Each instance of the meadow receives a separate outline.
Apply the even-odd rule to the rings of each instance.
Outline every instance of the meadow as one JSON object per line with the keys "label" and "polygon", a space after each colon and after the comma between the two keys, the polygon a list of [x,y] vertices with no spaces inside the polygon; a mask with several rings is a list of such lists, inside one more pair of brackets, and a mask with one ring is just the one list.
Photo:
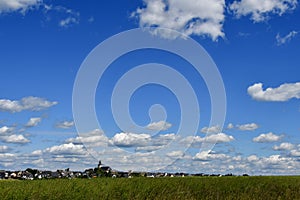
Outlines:
{"label": "meadow", "polygon": [[222,199],[231,199],[268,200],[277,199],[290,200],[300,199],[300,177],[293,176],[271,177],[266,177],[263,176],[259,177],[195,177],[173,178],[134,178],[130,179],[120,178],[70,179],[35,180],[31,181],[7,180],[0,180],[0,199],[92,199],[168,199],[176,200],[179,199],[209,199],[213,200]]}

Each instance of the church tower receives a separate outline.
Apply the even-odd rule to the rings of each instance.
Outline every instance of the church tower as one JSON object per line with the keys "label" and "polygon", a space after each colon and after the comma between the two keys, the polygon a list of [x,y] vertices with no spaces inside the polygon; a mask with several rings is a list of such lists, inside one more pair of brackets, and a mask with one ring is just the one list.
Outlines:
{"label": "church tower", "polygon": [[102,165],[101,159],[100,161],[99,159],[98,168],[99,169],[100,169]]}

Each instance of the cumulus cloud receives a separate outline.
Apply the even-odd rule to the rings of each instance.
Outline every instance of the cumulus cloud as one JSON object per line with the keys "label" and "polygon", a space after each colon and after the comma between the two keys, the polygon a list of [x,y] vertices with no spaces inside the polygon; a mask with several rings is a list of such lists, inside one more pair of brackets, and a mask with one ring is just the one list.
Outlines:
{"label": "cumulus cloud", "polygon": [[56,126],[57,128],[68,129],[74,126],[74,121],[63,121],[56,124]]}
{"label": "cumulus cloud", "polygon": [[253,131],[259,128],[259,125],[255,123],[251,123],[243,124],[234,125],[233,123],[229,123],[227,127],[227,129],[231,130],[232,129],[236,129],[242,131]]}
{"label": "cumulus cloud", "polygon": [[42,4],[42,0],[0,0],[0,14],[3,13],[7,12],[20,11],[24,13],[27,10],[36,6],[40,5],[41,2]]}
{"label": "cumulus cloud", "polygon": [[201,130],[202,133],[207,133],[205,134],[214,133],[220,133],[222,130],[220,126],[216,125],[216,126],[207,127],[203,127]]}
{"label": "cumulus cloud", "polygon": [[83,144],[89,147],[106,147],[114,145],[120,147],[134,147],[137,152],[141,151],[145,151],[149,152],[158,150],[176,139],[176,135],[174,133],[164,134],[157,135],[152,137],[152,136],[148,134],[126,133],[119,133],[115,134],[111,139],[107,137],[102,130],[96,129],[90,132],[80,134],[79,136],[74,138],[70,138],[65,141],[67,143],[79,144]]}
{"label": "cumulus cloud", "polygon": [[151,140],[151,136],[148,134],[144,134],[126,133],[119,133],[115,135],[113,136],[115,137],[111,138],[110,143],[117,146],[124,147],[142,146],[144,146],[148,145]]}
{"label": "cumulus cloud", "polygon": [[226,134],[224,133],[220,133],[216,134],[213,134],[208,136],[204,138],[203,137],[203,141],[205,141],[209,143],[224,143],[229,142],[234,140],[234,137]]}
{"label": "cumulus cloud", "polygon": [[172,157],[180,158],[184,156],[184,152],[180,151],[174,151],[167,153],[167,156]]}
{"label": "cumulus cloud", "polygon": [[299,99],[300,97],[300,82],[295,83],[283,84],[276,88],[268,88],[265,90],[263,90],[263,84],[261,83],[257,83],[253,85],[248,88],[248,94],[254,99],[258,101],[265,101],[282,102],[287,101],[294,98]]}
{"label": "cumulus cloud", "polygon": [[29,97],[25,97],[20,100],[16,100],[0,99],[0,111],[9,112],[13,113],[20,112],[25,110],[32,111],[40,111],[51,107],[57,104],[59,102],[54,101],[54,102],[49,101],[43,98],[30,96]]}
{"label": "cumulus cloud", "polygon": [[4,126],[0,128],[0,135],[5,135],[12,132],[14,129],[15,128]]}
{"label": "cumulus cloud", "polygon": [[277,151],[290,150],[292,150],[294,147],[294,145],[290,143],[284,142],[286,143],[282,143],[278,146],[279,145],[276,145],[272,148]]}
{"label": "cumulus cloud", "polygon": [[78,137],[74,138],[70,138],[65,141],[68,143],[80,144],[85,143],[83,144],[90,146],[88,147],[106,146],[107,146],[109,141],[107,137],[105,136],[103,131],[98,129],[96,129],[92,131],[87,133],[81,134]]}
{"label": "cumulus cloud", "polygon": [[2,162],[6,161],[10,162],[8,161],[12,161],[15,156],[15,154],[7,153],[2,153],[1,155],[0,153],[1,164],[2,166]]}
{"label": "cumulus cloud", "polygon": [[166,145],[172,141],[175,141],[177,138],[176,134],[172,133],[168,133],[170,134],[161,134],[157,136],[153,137],[151,137],[151,144],[155,146],[162,146]]}
{"label": "cumulus cloud", "polygon": [[229,156],[225,154],[216,154],[209,151],[202,151],[198,153],[192,158],[195,160],[206,161],[219,159],[217,160],[223,160],[227,158],[229,158]]}
{"label": "cumulus cloud", "polygon": [[30,119],[25,126],[28,127],[35,127],[36,126],[41,122],[42,118],[38,117],[34,118],[30,118]]}
{"label": "cumulus cloud", "polygon": [[267,20],[271,14],[275,14],[280,16],[288,11],[294,10],[296,8],[297,4],[297,0],[262,0],[264,1],[256,0],[241,0],[239,1],[234,1],[229,7],[230,10],[238,17],[250,15],[252,20],[255,22],[259,22]]}
{"label": "cumulus cloud", "polygon": [[252,155],[247,157],[247,161],[252,162],[258,161],[259,159],[256,155]]}
{"label": "cumulus cloud", "polygon": [[8,152],[10,148],[7,146],[0,146],[0,153],[7,153]]}
{"label": "cumulus cloud", "polygon": [[[154,28],[159,27],[172,29],[180,32],[187,35],[205,35],[211,37],[215,41],[220,37],[224,37],[223,29],[223,25],[225,17],[224,13],[225,9],[225,0],[212,0],[208,1],[202,0],[187,0],[183,1],[177,0],[144,0],[145,7],[139,8],[133,14],[133,16],[137,16],[139,19],[139,23],[141,27],[152,27]],[[154,33],[159,35],[163,37],[172,39],[178,37],[178,35],[172,35],[169,31],[165,30],[162,31],[158,29],[154,29]]]}
{"label": "cumulus cloud", "polygon": [[28,139],[22,135],[20,135],[14,134],[14,128],[5,126],[4,126],[0,128],[0,141],[4,143],[8,143],[21,144],[29,143],[31,141]]}
{"label": "cumulus cloud", "polygon": [[162,131],[168,130],[168,129],[172,127],[172,124],[164,121],[160,121],[158,122],[154,122],[147,125],[147,129],[151,130]]}
{"label": "cumulus cloud", "polygon": [[292,151],[291,149],[290,156],[296,157],[300,157],[300,151],[297,149],[293,149]]}
{"label": "cumulus cloud", "polygon": [[32,152],[31,155],[34,156],[41,156],[43,154],[42,150],[36,150]]}
{"label": "cumulus cloud", "polygon": [[280,141],[283,137],[283,135],[277,135],[271,132],[270,133],[262,134],[261,134],[257,137],[253,138],[253,142],[263,143],[274,142]]}
{"label": "cumulus cloud", "polygon": [[1,136],[0,135],[0,140],[5,143],[9,143],[22,144],[28,143],[31,141],[22,135],[11,134],[13,135]]}
{"label": "cumulus cloud", "polygon": [[180,142],[180,143],[185,144],[192,144],[193,147],[197,147],[201,145],[203,142],[212,143],[226,143],[230,142],[234,140],[234,137],[226,134],[224,133],[217,133],[219,134],[214,134],[206,136],[207,137],[192,136],[186,137],[188,138],[183,138]]}
{"label": "cumulus cloud", "polygon": [[87,154],[87,151],[85,150],[83,145],[78,145],[71,143],[67,143],[69,144],[65,144],[54,146],[47,148],[42,152],[47,153],[48,153],[60,155],[83,155]]}
{"label": "cumulus cloud", "polygon": [[258,129],[259,126],[255,123],[251,123],[249,124],[237,125],[237,128],[242,131],[253,131],[257,129]]}
{"label": "cumulus cloud", "polygon": [[288,42],[298,34],[298,32],[296,31],[292,31],[285,36],[281,37],[280,34],[277,34],[276,37],[276,41],[278,46],[282,45]]}
{"label": "cumulus cloud", "polygon": [[234,127],[235,126],[231,123],[229,123],[227,127],[227,129],[233,129]]}

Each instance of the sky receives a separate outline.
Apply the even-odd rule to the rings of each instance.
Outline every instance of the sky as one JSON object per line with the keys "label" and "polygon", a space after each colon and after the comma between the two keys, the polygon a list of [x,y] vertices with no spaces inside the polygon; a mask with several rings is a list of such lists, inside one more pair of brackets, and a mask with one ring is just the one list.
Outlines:
{"label": "sky", "polygon": [[[139,170],[199,173],[226,173],[258,175],[283,175],[300,173],[300,128],[299,124],[300,110],[300,56],[300,9],[298,0],[209,0],[141,0],[137,1],[121,0],[117,1],[17,0],[0,0],[0,169],[19,170],[28,168],[49,169],[53,170],[69,168],[79,170],[96,166],[99,160],[115,169],[126,170]],[[105,70],[95,88],[86,87],[95,78],[108,55],[112,56],[126,47],[139,45],[139,35],[129,35],[142,28],[141,35],[150,34],[149,41],[157,41],[152,45],[168,44],[174,52],[152,48],[144,48],[119,55]],[[216,70],[217,74],[210,77],[210,83],[186,57],[182,58],[174,53],[183,49],[192,40],[204,49],[190,48],[183,53],[201,63],[210,58],[204,66],[208,70]],[[101,127],[90,127],[82,132],[82,123],[88,125],[94,120],[81,114],[86,107],[93,109]],[[215,125],[211,120],[214,102],[227,106],[225,110],[217,109],[217,113],[226,117]],[[97,57],[97,65],[90,78],[82,70],[93,56]],[[76,91],[81,76],[86,76],[82,83],[87,83],[80,92]],[[128,112],[134,124],[126,123],[124,112]],[[135,81],[143,85],[128,93]],[[125,34],[125,40],[115,41],[118,35]],[[112,45],[100,50],[109,39]],[[94,104],[83,100],[94,97]],[[77,113],[76,101],[83,109]],[[86,96],[90,90],[95,92],[94,96]],[[182,77],[190,83],[180,82]],[[204,149],[206,143],[210,148]],[[166,85],[159,85],[165,81]]]}

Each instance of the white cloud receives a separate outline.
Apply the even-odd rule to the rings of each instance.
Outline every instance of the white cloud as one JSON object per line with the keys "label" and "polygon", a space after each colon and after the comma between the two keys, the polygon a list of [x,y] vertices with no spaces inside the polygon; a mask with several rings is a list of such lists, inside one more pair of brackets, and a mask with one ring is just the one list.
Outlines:
{"label": "white cloud", "polygon": [[7,153],[8,152],[10,148],[7,146],[0,146],[0,153]]}
{"label": "white cloud", "polygon": [[216,126],[207,127],[203,127],[201,130],[202,133],[207,133],[205,134],[214,133],[220,133],[222,131],[220,126],[216,125]]}
{"label": "white cloud", "polygon": [[143,147],[138,147],[134,150],[138,151],[142,151],[149,152],[156,151],[162,148],[164,146],[141,146]]}
{"label": "white cloud", "polygon": [[229,123],[227,127],[227,129],[235,129],[235,128],[241,131],[253,131],[259,128],[259,127],[256,123],[252,123],[237,125],[232,124],[234,123]]}
{"label": "white cloud", "polygon": [[98,129],[96,129],[92,131],[87,133],[81,134],[78,137],[74,138],[70,138],[66,140],[67,143],[71,143],[78,144],[84,143],[84,144],[89,146],[90,147],[103,146],[107,146],[109,141],[107,137],[105,136],[103,131]]}
{"label": "white cloud", "polygon": [[276,37],[277,45],[279,46],[285,44],[287,42],[288,42],[298,34],[298,32],[296,31],[291,31],[290,33],[283,37],[280,36],[280,34],[277,34]]}
{"label": "white cloud", "polygon": [[16,156],[14,154],[8,153],[3,153],[5,154],[0,154],[0,157],[1,161],[9,159],[12,159]]}
{"label": "white cloud", "polygon": [[227,127],[227,129],[233,129],[234,127],[235,126],[231,123],[229,123]]}
{"label": "white cloud", "polygon": [[293,98],[299,99],[300,97],[300,82],[296,83],[284,84],[280,85],[278,88],[268,88],[264,91],[262,87],[263,85],[262,83],[258,83],[253,85],[248,88],[248,94],[254,99],[258,101],[267,101],[282,102],[287,101]]}
{"label": "white cloud", "polygon": [[74,126],[74,122],[72,121],[63,121],[56,124],[56,126],[57,128],[68,129]]}
{"label": "white cloud", "polygon": [[30,118],[30,119],[25,126],[28,127],[35,127],[36,126],[41,122],[42,118],[38,117],[36,118]]}
{"label": "white cloud", "polygon": [[[132,16],[137,16],[141,27],[158,27],[167,28],[171,29],[176,30],[187,35],[205,35],[211,37],[215,41],[220,37],[224,37],[223,28],[223,24],[225,17],[224,13],[225,9],[225,0],[209,0],[211,1],[200,0],[144,0],[145,7],[136,9],[138,10]],[[154,33],[161,35],[163,37],[172,39],[178,37],[178,35],[173,35],[168,31],[156,31],[159,29],[155,29]]]}
{"label": "white cloud", "polygon": [[0,139],[2,142],[8,143],[23,144],[28,143],[31,141],[29,140],[22,135],[18,135],[14,134],[13,135],[5,136],[1,136]]}
{"label": "white cloud", "polygon": [[126,133],[119,133],[115,135],[113,136],[115,137],[111,138],[110,143],[117,146],[126,147],[140,146],[144,146],[148,145],[151,140],[151,136],[148,134],[144,134]]}
{"label": "white cloud", "polygon": [[185,138],[184,137],[181,141],[182,144],[191,144],[195,147],[199,146],[200,144],[204,142],[211,143],[225,143],[230,142],[234,140],[234,137],[226,134],[224,133],[217,133],[219,134],[215,134],[209,135],[205,137],[194,136],[193,138],[192,136]]}
{"label": "white cloud", "polygon": [[264,143],[271,142],[275,142],[280,141],[283,137],[283,135],[277,135],[271,132],[270,133],[262,134],[261,134],[257,137],[253,138],[253,142]]}
{"label": "white cloud", "polygon": [[85,150],[83,145],[76,145],[72,143],[67,143],[69,144],[64,144],[56,146],[53,146],[44,150],[43,152],[57,155],[83,155],[87,154],[87,151]]}
{"label": "white cloud", "polygon": [[15,12],[20,12],[25,15],[27,10],[41,10],[43,14],[44,14],[47,21],[53,20],[54,19],[58,21],[58,25],[65,28],[79,23],[80,15],[80,13],[59,5],[46,4],[43,0],[0,0],[0,14],[4,13]]}
{"label": "white cloud", "polygon": [[250,15],[252,20],[255,22],[259,22],[267,20],[271,14],[276,14],[280,16],[285,13],[285,12],[290,11],[295,9],[297,5],[297,0],[241,0],[239,1],[234,1],[229,7],[232,12],[238,17]]}
{"label": "white cloud", "polygon": [[147,125],[147,129],[152,130],[163,131],[167,130],[172,127],[172,124],[169,123],[164,121],[160,121],[158,122],[154,122]]}
{"label": "white cloud", "polygon": [[68,17],[64,19],[59,22],[59,26],[63,27],[67,27],[71,26],[75,24],[78,24],[79,22],[79,18],[72,17]]}
{"label": "white cloud", "polygon": [[205,141],[209,143],[224,143],[229,142],[234,140],[234,137],[226,134],[224,133],[220,133],[216,134],[213,134],[208,136],[204,138],[203,137],[203,141]]}
{"label": "white cloud", "polygon": [[257,129],[258,129],[259,126],[255,123],[251,123],[249,124],[237,125],[237,128],[242,131],[253,131]]}
{"label": "white cloud", "polygon": [[284,142],[286,143],[282,143],[278,146],[276,145],[272,148],[277,151],[288,150],[292,150],[294,147],[294,145],[290,143]]}
{"label": "white cloud", "polygon": [[151,137],[150,145],[157,146],[162,146],[166,145],[172,141],[176,141],[174,140],[177,139],[176,134],[172,133],[168,133],[170,134],[161,134],[157,136],[153,137]]}
{"label": "white cloud", "polygon": [[251,162],[256,161],[260,160],[259,159],[256,155],[252,155],[248,157],[247,156],[247,161]]}
{"label": "white cloud", "polygon": [[27,10],[36,6],[40,5],[41,2],[42,4],[42,0],[0,0],[0,14],[6,12],[20,11],[24,13]]}
{"label": "white cloud", "polygon": [[212,153],[209,151],[202,151],[198,153],[192,158],[195,160],[207,161],[212,160],[223,160],[229,158],[229,156],[224,154],[218,154]]}
{"label": "white cloud", "polygon": [[174,151],[167,153],[167,156],[172,157],[180,158],[184,156],[184,152],[180,151]]}
{"label": "white cloud", "polygon": [[42,150],[36,150],[32,152],[31,155],[34,156],[41,156],[43,154]]}
{"label": "white cloud", "polygon": [[57,104],[57,102],[52,102],[42,98],[29,96],[30,97],[25,97],[20,100],[14,100],[14,101],[6,99],[0,99],[0,111],[4,111],[13,113],[20,112],[25,110],[34,111],[38,111],[46,109],[51,107]]}
{"label": "white cloud", "polygon": [[295,149],[293,149],[292,151],[291,149],[290,155],[294,157],[300,157],[300,151]]}
{"label": "white cloud", "polygon": [[15,128],[4,126],[0,128],[0,141],[5,142],[3,143],[8,143],[23,144],[31,142],[27,138],[22,135],[17,135],[13,133],[14,129]]}
{"label": "white cloud", "polygon": [[6,135],[7,133],[11,133],[14,129],[15,128],[4,126],[0,128],[0,135]]}
{"label": "white cloud", "polygon": [[105,147],[109,146],[114,145],[121,147],[136,147],[136,151],[155,151],[163,147],[176,139],[176,135],[174,133],[166,134],[162,134],[152,137],[148,134],[125,133],[118,133],[111,138],[110,139],[106,136],[102,130],[96,129],[90,132],[82,134],[79,136],[74,138],[70,138],[65,141],[67,143],[81,144],[83,143],[88,147]]}

